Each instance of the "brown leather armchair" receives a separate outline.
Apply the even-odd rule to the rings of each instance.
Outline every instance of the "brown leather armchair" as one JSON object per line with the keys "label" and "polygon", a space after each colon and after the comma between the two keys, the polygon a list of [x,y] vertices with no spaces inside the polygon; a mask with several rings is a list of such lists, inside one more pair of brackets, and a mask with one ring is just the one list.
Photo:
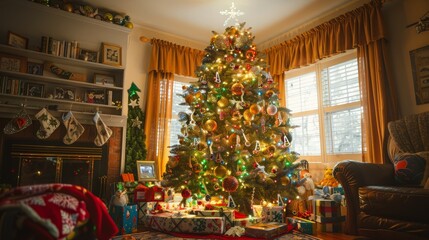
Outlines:
{"label": "brown leather armchair", "polygon": [[[364,163],[350,160],[346,160],[338,163],[334,168],[333,176],[340,182],[344,189],[347,206],[347,211],[345,231],[347,234],[360,235],[376,239],[429,239],[429,190],[419,186],[409,186],[399,185],[395,180],[395,173],[394,166],[391,161],[381,164]],[[401,120],[389,122],[389,131],[390,135],[385,145],[388,158],[393,159],[394,152],[418,152],[429,151],[429,112],[407,116]]]}

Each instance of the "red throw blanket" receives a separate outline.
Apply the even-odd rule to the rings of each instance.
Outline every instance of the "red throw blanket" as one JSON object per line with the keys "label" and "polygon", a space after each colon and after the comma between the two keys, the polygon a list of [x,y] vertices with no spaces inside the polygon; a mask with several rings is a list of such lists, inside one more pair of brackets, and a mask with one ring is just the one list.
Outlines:
{"label": "red throw blanket", "polygon": [[56,239],[63,239],[72,232],[75,227],[89,220],[96,228],[96,238],[102,240],[108,240],[118,232],[118,229],[108,213],[107,208],[101,200],[85,188],[78,186],[66,184],[45,184],[41,185],[32,185],[19,187],[7,192],[0,197],[0,211],[5,211],[15,209],[19,209],[26,214],[27,217],[37,224],[43,227],[39,228],[48,232]]}

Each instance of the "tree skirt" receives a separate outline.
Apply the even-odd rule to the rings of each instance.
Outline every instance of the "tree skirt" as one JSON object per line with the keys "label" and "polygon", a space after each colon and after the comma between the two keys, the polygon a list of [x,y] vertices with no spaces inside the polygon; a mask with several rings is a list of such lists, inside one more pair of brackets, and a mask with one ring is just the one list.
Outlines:
{"label": "tree skirt", "polygon": [[[111,239],[114,240],[135,240],[133,239],[140,240],[146,239],[157,240],[179,240],[186,239],[205,240],[209,239],[224,240],[234,239],[243,240],[255,240],[260,238],[254,238],[243,236],[245,237],[235,237],[212,235],[208,235],[204,236],[200,235],[195,235],[179,233],[168,233],[170,234],[160,232],[152,231],[141,232],[137,233],[118,236]],[[321,240],[321,239],[313,236],[301,233],[297,231],[292,232],[276,238],[276,240]]]}

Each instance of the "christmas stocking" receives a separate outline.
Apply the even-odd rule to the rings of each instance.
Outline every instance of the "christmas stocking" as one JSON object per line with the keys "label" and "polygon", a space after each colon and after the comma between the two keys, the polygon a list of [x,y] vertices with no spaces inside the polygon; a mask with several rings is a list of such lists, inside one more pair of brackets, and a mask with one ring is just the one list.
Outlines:
{"label": "christmas stocking", "polygon": [[68,113],[63,115],[62,118],[64,125],[65,126],[67,131],[65,137],[64,135],[63,142],[68,145],[69,145],[73,143],[82,135],[85,130],[83,126],[79,123],[70,110]]}
{"label": "christmas stocking", "polygon": [[40,139],[45,139],[49,137],[59,126],[60,124],[59,120],[54,117],[48,112],[46,108],[44,108],[38,112],[35,116],[39,121],[41,126],[39,130],[36,132],[36,136]]}
{"label": "christmas stocking", "polygon": [[94,141],[95,145],[100,146],[104,145],[111,136],[112,135],[112,131],[102,120],[99,114],[100,113],[96,113],[93,119],[94,122],[97,130],[97,135]]}
{"label": "christmas stocking", "polygon": [[18,113],[15,117],[8,122],[4,128],[4,133],[7,134],[13,134],[18,132],[24,129],[32,124],[32,121],[30,117],[25,110],[24,108],[22,111]]}

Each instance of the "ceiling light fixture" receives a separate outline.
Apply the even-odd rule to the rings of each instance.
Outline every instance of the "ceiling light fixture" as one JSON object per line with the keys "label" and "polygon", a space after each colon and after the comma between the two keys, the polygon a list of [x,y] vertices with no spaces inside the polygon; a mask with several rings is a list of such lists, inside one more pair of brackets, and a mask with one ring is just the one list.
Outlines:
{"label": "ceiling light fixture", "polygon": [[235,25],[239,25],[239,21],[238,21],[237,17],[240,16],[244,15],[244,12],[239,11],[241,10],[236,9],[234,2],[233,1],[231,7],[227,10],[220,11],[220,14],[228,16],[228,17],[224,22],[224,26],[227,26],[228,22],[233,19],[235,20]]}

